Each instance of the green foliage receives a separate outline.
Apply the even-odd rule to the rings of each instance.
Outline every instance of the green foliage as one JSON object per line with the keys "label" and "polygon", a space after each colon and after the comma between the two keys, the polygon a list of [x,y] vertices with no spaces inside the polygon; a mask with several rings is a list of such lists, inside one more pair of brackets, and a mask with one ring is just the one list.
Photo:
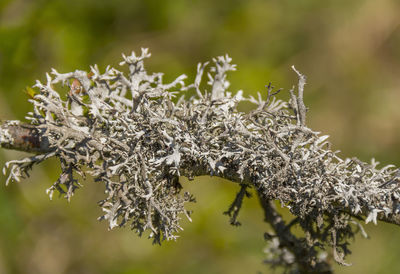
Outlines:
{"label": "green foliage", "polygon": [[[232,79],[232,89],[242,88],[253,95],[270,80],[288,89],[293,82],[293,75],[287,68],[293,64],[310,77],[305,101],[313,107],[309,122],[311,127],[330,135],[336,148],[340,148],[344,156],[359,155],[364,161],[374,156],[384,163],[399,163],[399,129],[398,64],[399,32],[396,24],[400,5],[396,0],[330,1],[179,1],[119,1],[0,1],[0,113],[2,118],[22,118],[31,108],[22,90],[39,78],[51,67],[64,71],[87,68],[92,63],[99,62],[100,67],[110,63],[114,65],[121,53],[149,46],[157,57],[149,62],[150,71],[166,71],[166,79],[171,79],[181,71],[193,78],[193,63],[224,53],[229,52],[241,68]],[[194,239],[166,246],[161,249],[148,247],[148,243],[131,237],[123,232],[115,232],[113,237],[94,228],[100,227],[91,217],[100,213],[93,203],[101,198],[100,188],[92,187],[93,197],[77,195],[74,202],[67,207],[57,199],[49,203],[38,183],[50,184],[55,180],[60,168],[55,164],[47,163],[32,174],[32,183],[6,189],[8,200],[3,200],[2,210],[13,211],[0,220],[21,235],[14,242],[2,232],[1,245],[1,271],[16,273],[36,272],[47,273],[66,273],[82,269],[91,273],[133,273],[140,268],[150,273],[165,272],[192,273],[197,269],[217,273],[225,271],[232,273],[255,272],[261,269],[258,264],[263,243],[259,236],[264,229],[255,199],[243,204],[249,208],[241,214],[241,222],[250,224],[233,230],[219,216],[226,204],[226,199],[209,198],[207,189],[212,189],[221,198],[227,189],[233,194],[238,191],[219,181],[203,178],[204,183],[211,181],[206,188],[192,183],[184,187],[194,191],[201,202],[192,207],[196,209],[195,222],[184,233],[185,239]],[[392,236],[395,231],[389,226],[372,227],[372,239],[368,241],[357,241],[353,255],[348,259],[355,264],[352,268],[339,270],[344,273],[392,273],[399,268],[397,259],[398,247]],[[2,152],[0,161],[20,156]],[[86,240],[81,236],[89,232],[96,240]],[[38,250],[49,259],[37,258]],[[210,235],[211,240],[204,240],[204,235]],[[52,225],[55,216],[59,224]],[[109,248],[118,245],[119,251]],[[256,226],[260,233],[253,233]],[[370,246],[375,246],[371,254]],[[57,260],[57,266],[51,263]]]}

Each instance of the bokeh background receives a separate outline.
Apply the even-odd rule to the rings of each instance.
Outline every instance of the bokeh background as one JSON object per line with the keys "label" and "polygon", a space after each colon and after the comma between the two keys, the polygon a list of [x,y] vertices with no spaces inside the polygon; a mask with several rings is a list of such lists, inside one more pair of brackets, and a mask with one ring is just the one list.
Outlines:
{"label": "bokeh background", "polygon": [[[196,64],[227,52],[238,66],[238,71],[231,73],[231,91],[243,89],[247,95],[266,90],[264,86],[270,81],[284,89],[280,96],[287,98],[287,90],[298,81],[290,68],[292,64],[309,77],[304,100],[309,107],[308,124],[311,128],[329,134],[335,149],[340,149],[342,157],[356,156],[366,161],[374,157],[383,164],[400,164],[400,2],[396,0],[273,0],[269,1],[255,0],[191,0],[125,0],[106,1],[100,0],[0,0],[0,119],[22,119],[31,108],[23,91],[24,87],[33,85],[36,79],[45,79],[45,73],[53,67],[62,72],[78,69],[87,70],[90,64],[118,66],[121,54],[149,46],[153,56],[147,63],[147,68],[154,72],[163,71],[169,80],[185,72],[193,80]],[[204,177],[189,183],[183,179],[185,188],[195,194],[198,202],[190,207],[194,210],[193,223],[183,222],[184,229],[178,242],[168,242],[161,246],[152,246],[150,240],[138,237],[128,229],[118,229],[108,232],[106,223],[100,223],[95,219],[102,214],[96,203],[103,196],[103,185],[88,180],[70,203],[59,197],[50,202],[44,190],[56,180],[59,169],[57,163],[51,161],[33,169],[31,179],[4,187],[5,177],[0,177],[0,273],[261,273],[270,273],[269,268],[262,264],[264,245],[263,234],[268,228],[255,198],[247,200],[240,215],[242,226],[232,227],[222,212],[226,210],[238,190],[236,185],[222,180]],[[380,223],[365,226],[372,239],[357,238],[352,246],[353,254],[346,259],[354,264],[350,268],[334,266],[338,273],[395,273],[400,271],[400,228]],[[11,151],[0,150],[0,164],[25,154]]]}

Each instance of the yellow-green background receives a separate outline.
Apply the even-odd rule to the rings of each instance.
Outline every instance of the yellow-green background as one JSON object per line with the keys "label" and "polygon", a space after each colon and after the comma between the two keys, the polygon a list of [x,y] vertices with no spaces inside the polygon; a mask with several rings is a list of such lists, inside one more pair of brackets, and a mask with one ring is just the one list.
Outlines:
{"label": "yellow-green background", "polygon": [[[308,77],[305,100],[310,109],[308,116],[308,126],[330,135],[335,149],[340,149],[342,157],[357,156],[364,160],[374,157],[383,163],[400,165],[400,2],[396,0],[277,0],[273,1],[183,0],[110,1],[100,0],[18,0],[14,1],[0,0],[0,119],[22,119],[31,108],[22,89],[38,79],[45,79],[44,73],[53,67],[62,72],[78,69],[88,69],[89,65],[97,63],[103,69],[107,63],[117,67],[122,52],[139,51],[141,47],[149,47],[153,55],[146,67],[153,72],[164,71],[168,80],[183,73],[193,78],[196,64],[227,52],[238,66],[238,71],[231,73],[231,91],[242,89],[248,94],[266,90],[263,86],[270,81],[287,91],[298,80],[289,67],[293,64]],[[0,273],[246,273],[269,272],[268,266],[262,265],[264,244],[263,233],[269,229],[263,222],[262,213],[255,198],[246,203],[240,217],[242,227],[231,227],[222,212],[227,209],[237,190],[236,186],[228,182],[205,177],[183,185],[196,195],[198,203],[194,205],[193,223],[184,222],[180,240],[153,247],[149,240],[139,238],[128,229],[118,229],[108,232],[106,223],[98,223],[95,218],[102,213],[95,202],[102,198],[103,185],[87,181],[84,188],[78,191],[70,204],[59,197],[50,202],[44,191],[56,180],[59,168],[56,162],[50,162],[34,169],[31,179],[4,187],[5,177],[1,176],[0,191]],[[353,254],[346,259],[354,265],[350,268],[334,266],[338,273],[395,273],[400,271],[400,228],[385,224],[366,226],[372,238],[368,240],[358,238],[352,246]],[[0,154],[0,165],[24,154],[2,150]],[[281,96],[287,98],[285,91]]]}

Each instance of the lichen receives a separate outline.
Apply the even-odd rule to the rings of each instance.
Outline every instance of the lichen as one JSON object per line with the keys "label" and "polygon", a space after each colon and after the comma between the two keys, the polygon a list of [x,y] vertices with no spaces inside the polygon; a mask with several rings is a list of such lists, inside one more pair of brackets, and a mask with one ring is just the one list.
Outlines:
{"label": "lichen", "polygon": [[[43,136],[48,139],[51,152],[42,155],[40,159],[34,157],[8,163],[11,168],[10,178],[16,180],[26,175],[29,168],[35,163],[54,156],[60,161],[62,172],[59,178],[47,191],[51,198],[55,190],[60,192],[69,200],[80,186],[76,175],[89,175],[104,184],[106,197],[99,203],[105,213],[100,219],[107,220],[110,228],[128,225],[140,235],[148,230],[155,243],[176,238],[182,216],[190,218],[184,204],[195,201],[191,194],[181,191],[180,176],[210,175],[224,177],[240,184],[241,190],[227,213],[231,218],[231,223],[237,225],[238,211],[248,188],[254,188],[262,200],[277,200],[296,217],[288,227],[299,225],[305,233],[299,242],[309,252],[301,258],[286,247],[279,248],[279,242],[273,240],[268,251],[277,254],[270,262],[292,268],[301,260],[312,266],[319,262],[325,246],[332,246],[335,261],[345,265],[343,258],[349,253],[347,240],[363,227],[354,216],[367,215],[366,222],[376,222],[379,216],[389,216],[398,213],[400,194],[398,187],[387,183],[395,177],[396,169],[392,166],[378,167],[378,162],[365,163],[355,158],[343,159],[331,147],[327,137],[306,127],[306,108],[303,102],[304,76],[293,68],[299,77],[298,91],[291,89],[289,103],[275,98],[278,92],[269,84],[264,95],[244,97],[240,91],[232,95],[226,73],[236,69],[228,56],[215,58],[208,74],[209,90],[201,81],[209,63],[198,65],[194,84],[184,85],[185,74],[180,76],[170,83],[163,83],[163,73],[146,73],[143,61],[151,55],[143,48],[141,54],[124,55],[120,65],[128,67],[127,74],[109,66],[102,74],[97,66],[91,67],[89,72],[81,71],[62,73],[52,70],[45,83],[38,81],[35,86],[39,91],[31,100],[33,111],[26,118],[44,132]],[[252,102],[256,107],[248,113],[237,111],[237,104],[243,101]],[[62,96],[57,90],[62,84],[71,90]]]}

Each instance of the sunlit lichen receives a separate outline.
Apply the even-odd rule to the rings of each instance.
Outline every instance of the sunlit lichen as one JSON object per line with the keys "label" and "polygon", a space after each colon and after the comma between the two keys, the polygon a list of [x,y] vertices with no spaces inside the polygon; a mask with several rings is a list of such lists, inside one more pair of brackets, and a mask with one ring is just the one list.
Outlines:
{"label": "sunlit lichen", "polygon": [[[269,84],[265,95],[244,97],[241,90],[233,95],[228,90],[227,72],[235,70],[228,56],[215,58],[208,74],[208,89],[201,82],[208,63],[198,65],[194,84],[184,85],[185,74],[170,83],[163,83],[163,73],[147,74],[143,61],[151,55],[143,48],[141,55],[124,56],[120,65],[128,67],[127,74],[109,66],[102,74],[96,65],[89,72],[81,71],[60,74],[55,70],[48,74],[46,83],[37,82],[35,86],[39,91],[30,101],[35,109],[26,118],[41,131],[41,136],[48,140],[49,148],[48,152],[21,160],[14,160],[6,164],[10,171],[9,180],[18,180],[26,175],[33,164],[54,156],[60,161],[62,172],[59,178],[47,191],[51,198],[56,190],[69,200],[80,186],[76,176],[88,174],[104,184],[106,197],[99,203],[105,214],[100,218],[108,221],[110,228],[128,225],[140,235],[148,230],[155,243],[176,238],[182,216],[189,218],[190,212],[185,209],[185,204],[195,200],[188,192],[181,193],[180,176],[191,178],[198,175],[219,176],[241,184],[241,189],[227,213],[231,216],[231,223],[237,225],[237,217],[243,198],[248,195],[246,189],[253,187],[263,202],[277,200],[295,216],[294,220],[284,227],[287,231],[282,231],[275,222],[279,216],[266,214],[266,220],[272,224],[275,235],[269,234],[269,263],[295,269],[307,264],[312,269],[325,259],[323,250],[328,246],[332,246],[334,259],[342,265],[344,256],[349,253],[347,240],[358,230],[364,231],[358,221],[361,216],[366,216],[366,222],[376,222],[380,216],[387,217],[397,214],[400,192],[396,184],[388,183],[398,176],[393,166],[378,168],[378,162],[365,163],[355,158],[342,159],[332,150],[326,136],[312,130],[306,126],[306,108],[303,102],[304,76],[293,68],[299,77],[298,93],[291,89],[289,102],[279,100],[274,96],[277,92]],[[281,236],[297,224],[304,230],[304,238],[293,239]],[[236,105],[243,100],[253,103],[256,107],[248,113],[239,112]],[[65,96],[56,91],[62,86],[69,86],[69,91]],[[266,203],[264,209],[276,210]],[[195,96],[188,96],[193,89]]]}

